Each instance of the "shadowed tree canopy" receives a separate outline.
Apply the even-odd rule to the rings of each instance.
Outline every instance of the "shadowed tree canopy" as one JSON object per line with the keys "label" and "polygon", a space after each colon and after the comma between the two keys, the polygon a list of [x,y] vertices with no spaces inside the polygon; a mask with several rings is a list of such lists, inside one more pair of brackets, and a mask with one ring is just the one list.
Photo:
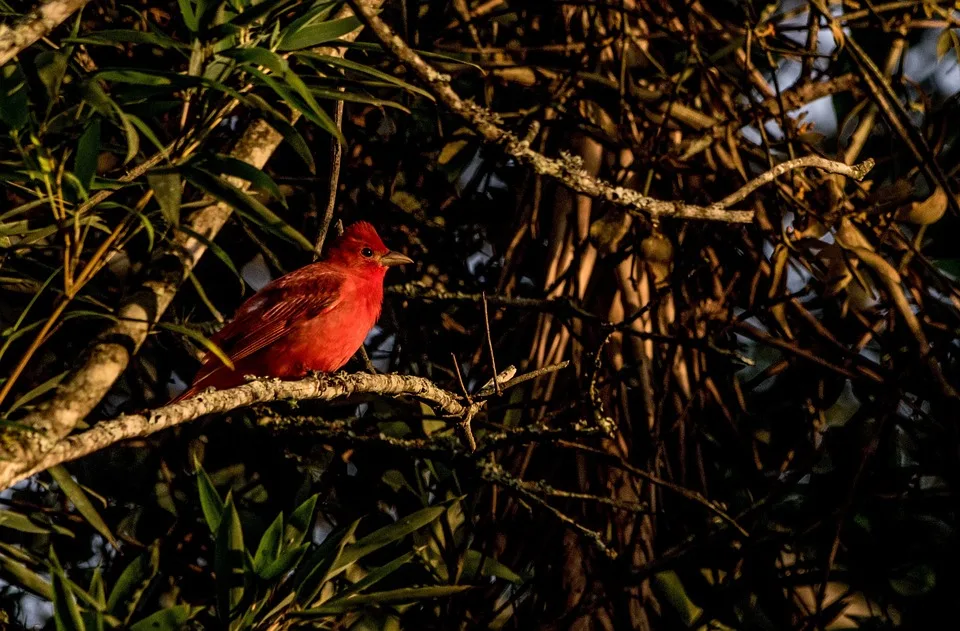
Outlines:
{"label": "shadowed tree canopy", "polygon": [[[954,616],[960,440],[960,284],[957,96],[960,92],[960,13],[950,1],[770,1],[248,0],[117,3],[104,0],[16,1],[4,6],[0,54],[0,627],[55,629],[557,629],[585,630],[937,628]],[[388,247],[417,261],[387,274],[383,315],[344,372],[289,381],[264,379],[168,404],[192,380],[205,353],[225,359],[214,334],[265,283],[315,260],[345,223],[370,221]]]}

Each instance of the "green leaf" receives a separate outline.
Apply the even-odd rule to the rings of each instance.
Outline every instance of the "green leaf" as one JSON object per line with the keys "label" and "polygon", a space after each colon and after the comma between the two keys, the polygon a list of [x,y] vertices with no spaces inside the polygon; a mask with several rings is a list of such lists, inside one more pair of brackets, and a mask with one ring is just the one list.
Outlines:
{"label": "green leaf", "polygon": [[387,73],[378,70],[369,66],[339,57],[308,52],[301,52],[296,55],[323,62],[333,66],[343,68],[371,76],[410,92],[423,96],[431,101],[435,100],[433,96],[425,90],[401,80]]}
{"label": "green leaf", "polygon": [[78,511],[94,529],[104,536],[111,545],[117,546],[117,542],[111,531],[98,512],[83,489],[72,477],[61,464],[47,469],[60,488]]}
{"label": "green leaf", "polygon": [[33,593],[49,601],[53,600],[54,594],[52,586],[38,574],[28,568],[24,565],[4,555],[0,555],[0,575],[10,583],[20,588]]}
{"label": "green leaf", "polygon": [[289,66],[286,60],[275,52],[261,47],[246,47],[244,48],[237,48],[223,51],[219,54],[245,64],[264,67],[276,74],[282,76],[289,71]]}
{"label": "green leaf", "polygon": [[210,195],[231,206],[240,214],[250,219],[271,232],[301,246],[306,251],[312,251],[313,245],[298,231],[289,225],[260,202],[249,196],[242,190],[204,170],[190,167],[184,169],[184,176],[193,184]]}
{"label": "green leaf", "polygon": [[62,569],[53,552],[51,550],[51,570],[54,612],[54,617],[57,631],[85,631],[85,629],[78,605]]}
{"label": "green leaf", "polygon": [[4,414],[4,417],[10,417],[11,413],[33,400],[58,386],[59,384],[69,371],[65,371],[52,377],[46,381],[40,384],[18,398]]}
{"label": "green leaf", "polygon": [[225,623],[230,621],[235,607],[239,604],[243,595],[243,575],[245,551],[240,521],[231,496],[228,495],[221,520],[217,530],[214,569],[216,577],[217,610],[221,621]]}
{"label": "green leaf", "polygon": [[34,62],[39,77],[46,89],[48,97],[51,102],[56,100],[59,95],[60,89],[67,69],[68,57],[66,54],[60,51],[43,51],[36,56]]}
{"label": "green leaf", "polygon": [[180,230],[196,239],[202,243],[234,273],[240,284],[241,292],[244,290],[245,285],[242,276],[227,252],[217,244],[204,235],[196,232],[185,225],[180,227]]}
{"label": "green leaf", "polygon": [[224,508],[224,503],[205,470],[201,467],[198,467],[197,474],[197,480],[199,497],[204,517],[212,533],[217,532]]}
{"label": "green leaf", "polygon": [[191,32],[196,33],[199,31],[199,25],[196,13],[195,12],[191,0],[177,0],[185,24]]}
{"label": "green leaf", "polygon": [[138,117],[131,114],[124,114],[134,126],[155,146],[165,159],[169,161],[167,149],[147,124]]}
{"label": "green leaf", "polygon": [[342,614],[358,608],[370,605],[391,605],[409,603],[427,599],[448,597],[472,589],[472,586],[450,585],[442,586],[405,588],[355,596],[334,603],[330,602],[315,608],[308,609],[298,612],[289,612],[291,617],[311,618]]}
{"label": "green leaf", "polygon": [[361,592],[372,586],[382,580],[408,563],[417,552],[411,551],[378,568],[371,571],[360,580],[355,583],[349,588],[339,593],[325,604],[333,604],[339,601]]}
{"label": "green leaf", "polygon": [[0,510],[0,526],[27,533],[43,534],[51,532],[50,530],[35,523],[27,516],[9,509]]}
{"label": "green leaf", "polygon": [[894,591],[903,596],[908,597],[915,597],[920,596],[929,592],[936,586],[936,572],[932,567],[926,564],[921,564],[907,568],[905,571],[900,571],[893,577],[888,580]]}
{"label": "green leaf", "polygon": [[294,30],[288,29],[281,38],[278,49],[284,52],[314,47],[320,44],[334,40],[359,28],[362,24],[359,19],[353,16],[328,21],[304,25]]}
{"label": "green leaf", "polygon": [[155,543],[151,548],[139,556],[125,568],[110,593],[107,602],[107,611],[127,624],[135,612],[141,598],[158,573],[160,560],[159,555],[159,545]]}
{"label": "green leaf", "polygon": [[179,225],[182,194],[181,178],[178,172],[171,171],[165,172],[155,172],[147,175],[147,181],[154,193],[164,218],[170,225],[175,226]]}
{"label": "green leaf", "polygon": [[[253,67],[248,67],[247,72],[276,93],[289,105],[303,114],[306,119],[328,132],[345,145],[345,141],[341,132],[329,115],[321,108],[303,81],[294,72],[287,72],[283,75],[268,75]],[[283,79],[282,83],[276,79]]]}
{"label": "green leaf", "polygon": [[95,177],[100,150],[101,134],[101,118],[94,116],[85,129],[78,141],[78,146],[74,161],[74,174],[88,192]]}
{"label": "green leaf", "polygon": [[420,510],[399,520],[393,524],[383,527],[359,540],[355,543],[344,548],[343,552],[334,564],[330,571],[331,577],[342,571],[363,557],[385,546],[398,541],[434,521],[448,509],[444,506],[432,506]]}
{"label": "green leaf", "polygon": [[292,581],[295,587],[297,601],[303,604],[308,604],[314,600],[328,578],[328,572],[331,566],[342,553],[344,548],[353,538],[360,521],[356,520],[346,528],[330,533],[318,547],[300,564],[297,574]]}
{"label": "green leaf", "polygon": [[188,45],[182,43],[161,33],[123,29],[105,29],[79,37],[64,38],[63,42],[90,45],[110,45],[120,47],[119,44],[126,43],[154,45],[166,49],[176,48],[181,49],[189,49]]}
{"label": "green leaf", "polygon": [[13,63],[0,67],[0,120],[12,130],[18,131],[26,125],[29,117],[29,107],[26,80],[19,64]]}
{"label": "green leaf", "polygon": [[219,172],[249,182],[253,188],[272,197],[286,206],[284,196],[276,182],[264,171],[242,160],[229,156],[217,154],[210,156],[204,156],[198,159],[198,163],[211,172]]}
{"label": "green leaf", "polygon": [[304,162],[308,166],[310,173],[316,173],[315,162],[311,150],[302,135],[297,131],[295,127],[285,120],[274,119],[270,119],[269,124],[283,136],[285,140],[290,146]]}
{"label": "green leaf", "polygon": [[277,559],[281,548],[281,540],[283,533],[283,514],[281,513],[275,519],[262,536],[254,557],[254,571],[260,575],[270,562],[271,563]]}
{"label": "green leaf", "polygon": [[688,595],[685,588],[676,572],[669,570],[655,574],[652,578],[651,584],[655,592],[675,609],[687,626],[691,625],[700,615],[703,610],[692,601]]}
{"label": "green leaf", "polygon": [[203,610],[203,607],[194,607],[185,604],[174,606],[158,611],[137,622],[130,626],[130,631],[180,631],[186,623]]}
{"label": "green leaf", "polygon": [[283,539],[283,547],[287,548],[300,545],[304,540],[307,533],[309,533],[314,523],[314,512],[319,496],[315,494],[306,500],[292,513],[284,530]]}
{"label": "green leaf", "polygon": [[360,103],[372,105],[379,107],[388,107],[402,111],[409,114],[410,110],[404,106],[396,102],[344,91],[319,88],[311,88],[311,92],[318,98],[329,99],[336,101],[340,101]]}
{"label": "green leaf", "polygon": [[508,567],[496,560],[476,550],[468,550],[464,555],[462,575],[468,580],[478,576],[489,577],[497,577],[517,584],[524,583],[523,578]]}
{"label": "green leaf", "polygon": [[118,106],[114,104],[114,109],[123,131],[127,142],[127,152],[123,161],[124,165],[130,162],[137,154],[139,150],[139,136],[136,129],[127,116]]}
{"label": "green leaf", "polygon": [[309,548],[310,544],[302,544],[302,545],[287,549],[280,553],[276,559],[267,563],[258,573],[261,579],[268,584],[280,577],[285,575],[294,568]]}
{"label": "green leaf", "polygon": [[188,337],[201,344],[205,348],[219,359],[224,365],[233,370],[234,366],[230,359],[218,345],[198,331],[189,327],[167,322],[162,322],[158,324],[163,328],[170,330]]}
{"label": "green leaf", "polygon": [[84,628],[88,631],[103,631],[105,622],[104,612],[106,608],[105,590],[101,572],[99,567],[94,570],[89,589],[89,594],[96,602],[96,608],[92,610],[83,611],[82,616],[84,624]]}

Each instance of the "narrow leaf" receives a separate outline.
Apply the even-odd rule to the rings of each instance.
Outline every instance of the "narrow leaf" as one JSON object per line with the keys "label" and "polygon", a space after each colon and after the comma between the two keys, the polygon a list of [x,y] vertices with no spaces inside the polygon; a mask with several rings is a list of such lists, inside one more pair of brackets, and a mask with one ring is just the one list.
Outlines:
{"label": "narrow leaf", "polygon": [[57,631],[85,631],[80,611],[69,584],[58,561],[51,551],[51,568],[54,612],[55,623]]}
{"label": "narrow leaf", "polygon": [[361,26],[359,19],[354,16],[350,16],[329,21],[305,25],[294,31],[285,32],[280,41],[278,49],[284,52],[314,47],[326,42],[334,40],[355,30]]}
{"label": "narrow leaf", "polygon": [[214,567],[216,579],[217,608],[220,619],[225,623],[231,620],[233,611],[243,596],[243,572],[245,551],[239,517],[231,497],[228,495],[217,531]]}
{"label": "narrow leaf", "polygon": [[368,605],[391,605],[415,602],[420,600],[447,597],[469,590],[473,586],[449,585],[411,588],[405,588],[369,594],[359,595],[333,603],[326,603],[318,607],[290,613],[291,617],[311,618],[341,614]]}
{"label": "narrow leaf", "polygon": [[281,540],[283,533],[283,514],[281,513],[275,519],[262,536],[254,557],[254,571],[259,574],[270,563],[277,559],[281,548]]}
{"label": "narrow leaf", "polygon": [[180,631],[188,621],[202,611],[203,607],[194,607],[184,604],[166,608],[154,613],[139,621],[130,626],[130,631]]}
{"label": "narrow leaf", "polygon": [[198,466],[197,477],[198,490],[202,510],[206,521],[212,533],[216,533],[220,522],[224,507],[224,503],[205,470]]}
{"label": "narrow leaf", "polygon": [[222,349],[208,338],[198,331],[186,326],[178,325],[173,323],[161,322],[159,326],[183,335],[188,337],[199,343],[210,352],[218,358],[221,362],[232,370],[234,369],[234,365],[228,356],[224,353]]}
{"label": "narrow leaf", "polygon": [[80,514],[84,517],[91,526],[107,539],[110,544],[116,546],[117,542],[111,531],[98,512],[85,492],[66,470],[62,465],[56,465],[48,470],[55,481]]}
{"label": "narrow leaf", "polygon": [[344,548],[343,553],[331,569],[331,576],[341,571],[361,558],[387,545],[400,540],[410,534],[434,521],[448,509],[443,506],[433,506],[422,509],[368,535],[355,543]]}
{"label": "narrow leaf", "polygon": [[176,172],[155,172],[147,175],[147,180],[158,202],[163,216],[168,223],[173,226],[179,225],[180,219],[180,211],[182,196],[182,188],[180,175]]}
{"label": "narrow leaf", "polygon": [[284,221],[260,202],[249,196],[242,190],[204,170],[195,168],[186,168],[184,172],[185,177],[193,184],[219,200],[230,205],[242,215],[256,222],[273,233],[301,246],[306,251],[312,251],[313,245],[298,231]]}
{"label": "narrow leaf", "polygon": [[306,535],[312,527],[314,522],[314,512],[319,496],[315,494],[306,500],[292,513],[284,530],[283,541],[283,546],[286,548],[297,546],[303,542]]}
{"label": "narrow leaf", "polygon": [[150,549],[139,556],[125,568],[110,593],[107,602],[107,608],[110,613],[127,624],[135,612],[140,600],[159,570],[159,546],[155,543]]}

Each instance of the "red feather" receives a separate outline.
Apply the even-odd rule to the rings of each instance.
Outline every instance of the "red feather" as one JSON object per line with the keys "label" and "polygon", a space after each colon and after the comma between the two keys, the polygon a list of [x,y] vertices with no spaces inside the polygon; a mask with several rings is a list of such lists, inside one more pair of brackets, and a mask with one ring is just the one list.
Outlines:
{"label": "red feather", "polygon": [[234,365],[233,371],[213,354],[208,352],[190,388],[171,402],[177,402],[210,387],[225,389],[245,383],[244,375],[266,376],[287,379],[301,378],[311,371],[332,372],[342,367],[358,350],[379,316],[382,304],[384,277],[389,265],[411,261],[405,257],[389,251],[370,223],[358,222],[348,227],[330,247],[322,260],[287,274],[271,282],[241,305],[233,320],[211,338],[224,352]]}

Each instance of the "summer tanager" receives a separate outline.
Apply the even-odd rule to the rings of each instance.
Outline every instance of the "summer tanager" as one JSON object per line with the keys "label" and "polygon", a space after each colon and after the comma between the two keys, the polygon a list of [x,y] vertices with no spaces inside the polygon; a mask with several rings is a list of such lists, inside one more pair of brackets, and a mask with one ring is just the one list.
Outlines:
{"label": "summer tanager", "polygon": [[303,378],[309,371],[330,372],[338,370],[355,354],[378,319],[382,307],[384,277],[389,267],[414,262],[408,256],[387,249],[370,223],[358,222],[348,227],[329,248],[322,259],[272,281],[241,305],[233,320],[211,338],[229,358],[234,365],[233,371],[212,353],[207,353],[191,386],[171,402],[176,402],[209,388],[224,389],[244,384],[244,374],[289,379]]}

